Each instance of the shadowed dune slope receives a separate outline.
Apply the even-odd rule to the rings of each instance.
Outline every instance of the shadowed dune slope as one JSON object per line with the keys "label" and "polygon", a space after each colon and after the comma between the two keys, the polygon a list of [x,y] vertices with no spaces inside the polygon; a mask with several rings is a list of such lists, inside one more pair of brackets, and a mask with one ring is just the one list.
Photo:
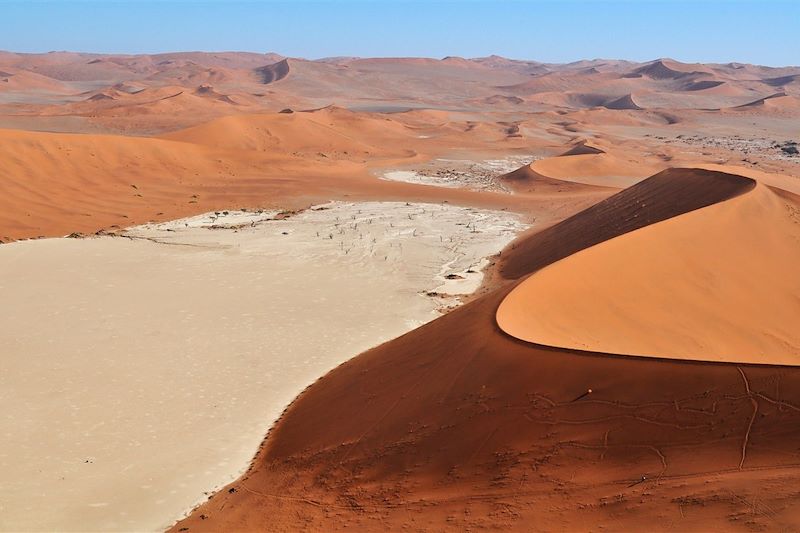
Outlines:
{"label": "shadowed dune slope", "polygon": [[284,59],[276,63],[261,67],[255,69],[256,74],[264,84],[268,84],[277,81],[281,80],[288,76],[290,71],[290,67],[287,59]]}
{"label": "shadowed dune slope", "polygon": [[771,100],[779,100],[783,99],[788,101],[786,92],[779,92],[753,101],[742,105],[737,106],[734,108],[744,108],[758,106],[762,106]]}
{"label": "shadowed dune slope", "polygon": [[584,155],[601,154],[606,153],[602,149],[592,145],[585,141],[581,141],[569,150],[560,155],[563,156]]}
{"label": "shadowed dune slope", "polygon": [[[245,530],[398,530],[402,528],[460,530],[484,527],[524,530],[569,530],[605,527],[648,530],[788,527],[800,517],[794,501],[800,468],[800,369],[604,356],[530,345],[504,334],[495,323],[495,310],[516,284],[512,283],[401,337],[352,359],[313,384],[291,405],[271,431],[249,472],[173,528],[194,531]],[[721,173],[679,170],[663,173],[604,203],[546,231],[567,248],[587,246],[575,228],[601,227],[594,239],[612,238],[631,229],[630,219],[661,219],[745,192],[753,182]],[[562,258],[560,246],[540,241],[538,256],[520,247],[510,255],[529,265],[522,275]],[[751,513],[754,497],[771,513]],[[659,203],[655,192],[671,192],[669,200]]]}
{"label": "shadowed dune slope", "polygon": [[735,196],[753,188],[755,181],[731,174],[697,169],[668,169],[657,174],[519,243],[514,251],[502,260],[500,273],[507,279],[517,279],[548,264],[611,238],[643,227]]}
{"label": "shadowed dune slope", "polygon": [[[800,364],[800,276],[796,273],[800,258],[800,206],[781,197],[762,184],[753,190],[733,199],[654,224],[581,251],[530,276],[505,299],[497,313],[498,324],[507,333],[521,339],[545,345],[620,354],[755,363]],[[670,193],[664,190],[663,200],[669,202]]]}
{"label": "shadowed dune slope", "polygon": [[642,108],[635,101],[632,94],[628,94],[603,104],[603,107],[614,110],[641,110]]}
{"label": "shadowed dune slope", "polygon": [[734,110],[768,109],[767,110],[792,112],[800,110],[800,97],[789,95],[783,92],[779,92],[769,96],[753,101],[749,103],[732,108]]}

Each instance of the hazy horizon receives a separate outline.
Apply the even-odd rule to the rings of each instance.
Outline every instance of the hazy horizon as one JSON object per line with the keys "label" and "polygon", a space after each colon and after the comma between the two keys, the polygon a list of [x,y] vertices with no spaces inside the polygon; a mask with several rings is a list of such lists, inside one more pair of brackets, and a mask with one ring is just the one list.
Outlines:
{"label": "hazy horizon", "polygon": [[296,59],[310,61],[322,61],[340,58],[369,59],[423,59],[442,60],[450,58],[459,58],[469,60],[484,59],[493,56],[509,60],[538,63],[545,65],[565,65],[583,62],[610,61],[621,61],[635,64],[650,63],[662,60],[668,60],[688,64],[726,64],[733,63],[750,64],[775,68],[790,68],[800,66],[800,64],[774,65],[736,61],[717,62],[687,61],[674,57],[664,56],[641,60],[637,60],[621,57],[589,57],[563,62],[544,61],[537,58],[519,57],[511,57],[498,54],[491,54],[480,56],[459,56],[452,54],[444,56],[431,56],[417,55],[397,56],[341,55],[314,57],[293,56],[273,50],[267,50],[263,51],[223,49],[217,50],[202,50],[182,49],[153,52],[130,53],[100,52],[85,50],[50,50],[42,52],[25,52],[9,49],[0,49],[0,52],[17,54],[34,55],[59,54],[57,53],[105,56],[128,56],[151,55],[186,54],[198,53],[207,54],[252,54],[263,55],[272,54],[289,59]]}
{"label": "hazy horizon", "polygon": [[772,66],[797,65],[795,29],[800,26],[800,17],[792,2],[781,0],[766,2],[743,0],[699,2],[660,0],[602,2],[594,0],[488,2],[484,0],[419,2],[415,0],[383,1],[246,1],[190,3],[182,0],[98,2],[89,0],[50,0],[37,2],[1,2],[0,11],[7,25],[0,41],[0,49],[21,53],[46,53],[52,51],[130,55],[193,51],[247,51],[313,59],[344,56],[367,57],[483,57],[491,55],[550,63],[565,63],[602,58],[641,62],[666,57],[688,63],[750,63]]}

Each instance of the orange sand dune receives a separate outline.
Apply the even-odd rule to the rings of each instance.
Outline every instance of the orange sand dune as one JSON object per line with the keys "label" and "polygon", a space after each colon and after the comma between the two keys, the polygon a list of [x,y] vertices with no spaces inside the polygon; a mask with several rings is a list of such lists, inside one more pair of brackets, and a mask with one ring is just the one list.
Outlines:
{"label": "orange sand dune", "polygon": [[[472,129],[459,122],[437,124],[441,113],[420,112],[409,118],[410,126],[385,116],[328,108],[312,112],[233,116],[159,138],[143,138],[111,135],[44,133],[0,129],[0,224],[0,241],[112,229],[155,220],[167,220],[218,209],[237,207],[295,209],[331,199],[357,198],[439,202],[445,200],[496,208],[514,208],[522,212],[545,210],[535,216],[543,220],[557,213],[570,213],[596,201],[612,191],[589,194],[534,197],[437,188],[376,179],[367,167],[421,160],[431,156],[417,153],[418,148],[440,154],[454,144],[466,149],[485,146],[486,139],[506,139],[505,126],[495,123]],[[420,139],[419,130],[441,132],[442,140]],[[509,139],[506,150],[525,146],[525,139]],[[176,98],[167,96],[157,102],[172,102]],[[205,96],[179,95],[205,101]]]}
{"label": "orange sand dune", "polygon": [[227,95],[217,93],[210,85],[201,85],[194,89],[172,85],[151,89],[145,89],[132,93],[113,88],[92,92],[90,96],[82,101],[67,104],[50,106],[40,112],[46,115],[77,115],[121,119],[146,115],[153,115],[157,118],[161,116],[188,116],[192,117],[236,113],[236,109],[231,106],[239,104]]}
{"label": "orange sand dune", "polygon": [[517,193],[554,194],[562,193],[567,191],[573,194],[587,193],[588,194],[595,194],[599,192],[611,192],[611,190],[605,187],[584,184],[566,180],[554,179],[539,173],[532,168],[532,163],[500,177],[500,180],[507,185]]}
{"label": "orange sand dune", "polygon": [[780,92],[733,108],[745,110],[755,107],[759,107],[764,109],[784,111],[796,111],[800,110],[800,97],[788,95],[784,92]]}
{"label": "orange sand dune", "polygon": [[[344,528],[371,531],[415,529],[464,531],[488,527],[515,530],[697,530],[791,528],[800,518],[794,502],[800,461],[796,443],[800,435],[800,368],[755,366],[595,355],[533,345],[504,334],[494,320],[499,305],[523,285],[509,284],[397,339],[365,353],[335,369],[301,394],[270,432],[249,472],[174,526],[173,531],[286,530],[330,531]],[[632,229],[678,215],[675,221],[719,206],[682,214],[741,194],[729,203],[762,193],[747,179],[717,172],[673,170],[661,174],[545,231],[547,239],[535,236],[504,255],[507,277],[524,276],[590,244],[587,234],[598,240],[633,237]]]}
{"label": "orange sand dune", "polygon": [[531,165],[532,169],[544,175],[557,179],[569,181],[576,181],[593,185],[618,187],[629,185],[666,166],[654,160],[645,162],[640,159],[634,163],[617,150],[615,154],[609,153],[595,153],[571,155],[567,157],[555,157],[534,161]]}
{"label": "orange sand dune", "polygon": [[781,76],[762,80],[765,84],[775,87],[779,87],[797,83],[800,82],[800,74],[790,74],[792,75]]}
{"label": "orange sand dune", "polygon": [[700,170],[670,169],[661,172],[594,205],[580,213],[539,232],[517,244],[513,254],[502,258],[500,272],[505,279],[518,279],[551,263],[613,238],[696,209],[710,205],[746,191],[755,182],[737,176],[720,172]]}
{"label": "orange sand dune", "polygon": [[[306,205],[312,198],[323,199],[340,196],[342,191],[365,192],[380,185],[390,195],[392,190],[409,192],[414,187],[371,180],[363,166],[344,160],[333,160],[322,155],[301,158],[277,149],[266,153],[249,150],[230,150],[174,140],[103,135],[78,135],[0,130],[0,158],[4,163],[0,169],[0,240],[57,235],[127,226],[152,220],[163,220],[231,206],[296,208]],[[286,135],[281,143],[299,147],[303,140]],[[355,151],[359,144],[340,141],[339,148]]]}
{"label": "orange sand dune", "polygon": [[280,151],[285,153],[308,152],[317,153],[324,152],[330,156],[355,156],[362,157],[379,151],[390,152],[399,157],[414,154],[398,145],[378,147],[372,145],[375,140],[393,136],[399,138],[412,136],[405,126],[391,119],[355,113],[339,108],[330,107],[312,112],[283,113],[224,117],[205,124],[162,136],[167,139],[231,149],[242,149],[258,151]]}
{"label": "orange sand dune", "polygon": [[[619,354],[771,364],[800,364],[800,276],[796,275],[800,257],[800,206],[783,199],[762,184],[742,196],[646,227],[583,250],[536,273],[508,295],[497,312],[498,324],[506,333],[530,342],[567,348]],[[643,193],[649,185],[647,179],[635,187]]]}
{"label": "orange sand dune", "polygon": [[281,80],[290,74],[290,69],[289,62],[286,58],[278,62],[255,69],[256,74],[260,79],[262,83],[267,84]]}
{"label": "orange sand dune", "polygon": [[619,110],[639,110],[644,109],[636,103],[634,99],[632,94],[628,94],[623,96],[606,103],[602,105],[608,109]]}
{"label": "orange sand dune", "polygon": [[675,79],[685,77],[694,74],[709,74],[714,73],[709,68],[701,64],[687,64],[668,59],[660,59],[638,68],[632,71],[629,75],[630,77],[639,76],[646,76],[655,79]]}
{"label": "orange sand dune", "polygon": [[42,91],[59,92],[65,94],[75,92],[65,84],[60,81],[37,73],[11,68],[3,67],[0,71],[0,91],[8,90],[11,91]]}
{"label": "orange sand dune", "polygon": [[560,155],[562,156],[585,155],[601,154],[606,152],[605,150],[593,145],[587,141],[584,140],[577,143],[569,150]]}

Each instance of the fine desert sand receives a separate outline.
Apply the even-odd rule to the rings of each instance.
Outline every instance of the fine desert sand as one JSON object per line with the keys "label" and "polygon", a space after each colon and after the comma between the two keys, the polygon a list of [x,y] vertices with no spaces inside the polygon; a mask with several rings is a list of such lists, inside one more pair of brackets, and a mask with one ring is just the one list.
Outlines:
{"label": "fine desert sand", "polygon": [[741,64],[689,64],[665,58],[644,62],[593,60],[556,64],[492,57],[307,59],[243,52],[112,55],[69,52],[38,54],[0,53],[0,364],[0,531],[64,531],[615,530],[794,530],[800,522],[796,489],[800,474],[800,275],[800,68]]}

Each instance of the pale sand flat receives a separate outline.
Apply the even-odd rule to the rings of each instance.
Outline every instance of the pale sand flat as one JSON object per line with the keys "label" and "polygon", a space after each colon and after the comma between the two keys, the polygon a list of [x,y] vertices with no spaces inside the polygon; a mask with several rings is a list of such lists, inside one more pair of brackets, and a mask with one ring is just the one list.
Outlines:
{"label": "pale sand flat", "polygon": [[[442,276],[476,268],[485,256],[496,253],[525,227],[514,214],[431,204],[377,203],[353,204],[333,203],[281,220],[265,221],[269,214],[235,212],[130,229],[127,238],[52,239],[14,243],[0,248],[0,297],[7,312],[0,324],[0,335],[4,340],[0,393],[4,416],[0,420],[0,530],[154,530],[167,527],[215,489],[235,479],[248,465],[270,424],[302,389],[346,359],[436,318],[440,299],[421,294],[432,289],[445,293]],[[209,224],[237,226],[241,229],[209,229]]]}

